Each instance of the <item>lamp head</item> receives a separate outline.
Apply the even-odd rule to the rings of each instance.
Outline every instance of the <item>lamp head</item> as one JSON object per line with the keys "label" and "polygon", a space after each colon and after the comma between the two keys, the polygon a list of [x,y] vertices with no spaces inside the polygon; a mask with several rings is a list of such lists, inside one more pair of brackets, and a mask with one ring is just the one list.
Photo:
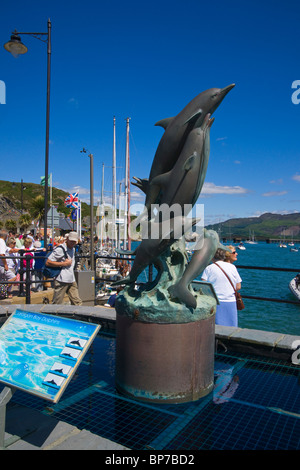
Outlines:
{"label": "lamp head", "polygon": [[21,42],[21,39],[16,30],[11,36],[11,37],[10,41],[4,44],[4,48],[9,52],[15,57],[17,57],[22,54],[26,53],[28,50],[26,46]]}

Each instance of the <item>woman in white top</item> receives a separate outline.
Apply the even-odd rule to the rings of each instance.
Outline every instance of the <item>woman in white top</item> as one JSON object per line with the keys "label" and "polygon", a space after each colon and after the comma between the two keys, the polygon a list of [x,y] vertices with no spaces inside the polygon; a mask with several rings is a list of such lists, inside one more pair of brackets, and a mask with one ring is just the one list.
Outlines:
{"label": "woman in white top", "polygon": [[[8,269],[6,272],[6,280],[11,282],[12,283],[16,280],[17,276],[17,272],[19,264],[19,260],[17,258],[18,254],[17,253],[16,246],[16,242],[14,238],[9,238],[7,242],[6,256],[11,257],[6,259],[7,263]],[[8,294],[8,298],[12,298],[12,284],[8,284],[8,288],[7,290]]]}
{"label": "woman in white top", "polygon": [[234,247],[231,247],[233,252],[224,252],[224,250],[217,250],[213,263],[206,267],[202,275],[202,279],[210,282],[213,286],[218,297],[220,303],[217,307],[216,314],[216,324],[230,326],[238,326],[238,318],[235,294],[233,287],[225,275],[220,268],[221,267],[226,273],[237,290],[241,290],[241,284],[242,280],[235,266],[232,263],[237,259],[237,253]]}

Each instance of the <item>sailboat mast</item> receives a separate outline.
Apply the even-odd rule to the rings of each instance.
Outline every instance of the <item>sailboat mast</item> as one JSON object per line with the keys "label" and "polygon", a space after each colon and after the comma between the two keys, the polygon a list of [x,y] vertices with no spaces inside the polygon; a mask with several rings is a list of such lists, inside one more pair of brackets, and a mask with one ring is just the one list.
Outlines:
{"label": "sailboat mast", "polygon": [[125,198],[124,221],[124,247],[128,246],[128,250],[131,244],[130,239],[128,233],[128,220],[130,191],[129,188],[129,181],[128,177],[129,173],[129,122],[130,118],[126,118],[126,148],[125,171]]}
{"label": "sailboat mast", "polygon": [[101,243],[100,247],[102,248],[103,242],[103,227],[105,211],[104,206],[104,200],[103,196],[104,192],[104,163],[102,163],[102,173],[101,192],[101,210],[100,215],[101,219],[100,232],[100,239]]}
{"label": "sailboat mast", "polygon": [[112,166],[113,172],[113,179],[112,198],[112,230],[112,247],[116,248],[116,120],[114,116],[113,121],[113,168]]}
{"label": "sailboat mast", "polygon": [[129,228],[131,219],[130,218],[130,162],[129,143],[129,122],[130,118],[127,118],[127,140],[126,144],[127,150],[127,158],[128,162],[127,167],[127,175],[128,197],[128,201],[127,208],[128,206],[127,215],[128,237],[128,250],[131,250],[131,241]]}
{"label": "sailboat mast", "polygon": [[122,183],[119,183],[119,201],[118,206],[119,210],[118,215],[119,213],[118,234],[118,249],[120,249],[121,240],[120,223],[121,214],[121,210],[122,202],[121,204],[122,198]]}

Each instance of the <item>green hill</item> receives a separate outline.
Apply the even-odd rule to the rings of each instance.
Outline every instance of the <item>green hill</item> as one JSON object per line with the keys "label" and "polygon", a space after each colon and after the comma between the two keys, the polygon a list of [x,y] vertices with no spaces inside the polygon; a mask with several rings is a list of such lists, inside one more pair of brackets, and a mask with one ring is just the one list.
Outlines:
{"label": "green hill", "polygon": [[207,229],[212,229],[218,232],[221,238],[233,239],[234,238],[245,240],[254,235],[257,240],[276,239],[281,239],[284,237],[289,238],[300,239],[300,213],[287,214],[285,215],[269,213],[265,213],[259,217],[243,218],[230,219],[224,222],[206,226]]}
{"label": "green hill", "polygon": [[[34,198],[39,195],[44,196],[44,187],[39,184],[23,182],[23,191],[22,191],[20,182],[13,182],[0,180],[0,216],[6,214],[10,210],[14,210],[21,211],[21,199],[23,193],[23,212],[30,212],[31,205]],[[58,211],[67,215],[71,211],[64,206],[64,201],[69,193],[54,187],[52,189],[52,196],[53,204],[58,207]],[[82,217],[89,216],[89,205],[82,203]],[[49,187],[48,204],[50,204],[50,189]]]}

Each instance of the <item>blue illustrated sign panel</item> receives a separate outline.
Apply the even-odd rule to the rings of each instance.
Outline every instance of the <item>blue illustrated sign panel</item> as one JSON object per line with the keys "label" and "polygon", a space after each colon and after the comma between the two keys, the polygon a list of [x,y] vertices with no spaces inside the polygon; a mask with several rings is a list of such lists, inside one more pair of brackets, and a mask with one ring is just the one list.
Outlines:
{"label": "blue illustrated sign panel", "polygon": [[0,382],[36,395],[56,403],[64,391],[99,330],[101,326],[76,320],[68,319],[46,314],[25,311],[17,309],[3,325],[0,331]]}

